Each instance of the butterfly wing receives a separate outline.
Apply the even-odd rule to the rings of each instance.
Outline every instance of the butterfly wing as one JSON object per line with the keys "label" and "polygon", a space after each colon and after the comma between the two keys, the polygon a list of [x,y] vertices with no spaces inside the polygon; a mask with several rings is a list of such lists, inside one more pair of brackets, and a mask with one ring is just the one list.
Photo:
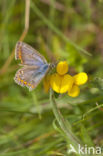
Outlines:
{"label": "butterfly wing", "polygon": [[15,58],[16,60],[19,59],[21,60],[21,64],[25,65],[34,66],[40,66],[46,63],[47,63],[47,62],[43,56],[38,53],[40,52],[38,52],[33,48],[27,44],[23,42],[19,42],[21,41],[17,42],[15,50]]}
{"label": "butterfly wing", "polygon": [[32,66],[28,67],[30,66],[25,66],[17,71],[16,75],[15,75],[14,79],[16,83],[22,86],[24,86],[28,87],[30,91],[31,91],[36,88],[36,87],[43,78],[48,71],[49,70],[49,66],[48,64],[44,64],[43,66],[39,68],[40,67],[35,68],[37,67],[30,67]]}

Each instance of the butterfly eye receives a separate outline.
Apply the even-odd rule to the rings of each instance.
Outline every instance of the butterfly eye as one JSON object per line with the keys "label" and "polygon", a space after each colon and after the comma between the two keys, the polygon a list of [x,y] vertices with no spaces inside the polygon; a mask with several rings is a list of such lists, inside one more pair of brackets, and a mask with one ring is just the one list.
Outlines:
{"label": "butterfly eye", "polygon": [[51,70],[52,69],[56,67],[56,64],[55,63],[51,63],[50,66]]}

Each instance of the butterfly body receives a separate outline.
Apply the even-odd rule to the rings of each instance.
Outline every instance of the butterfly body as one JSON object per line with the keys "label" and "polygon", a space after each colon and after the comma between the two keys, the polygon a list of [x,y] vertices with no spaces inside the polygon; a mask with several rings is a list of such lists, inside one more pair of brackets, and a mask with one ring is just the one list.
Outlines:
{"label": "butterfly body", "polygon": [[24,86],[28,87],[30,91],[36,88],[36,87],[45,76],[49,70],[50,68],[50,64],[48,64],[45,58],[41,55],[37,51],[27,44],[22,42],[18,42],[16,45],[15,53],[15,57],[16,61],[17,59],[21,60],[21,64],[23,67],[17,71],[16,75],[15,75],[14,79],[16,83],[22,86]]}

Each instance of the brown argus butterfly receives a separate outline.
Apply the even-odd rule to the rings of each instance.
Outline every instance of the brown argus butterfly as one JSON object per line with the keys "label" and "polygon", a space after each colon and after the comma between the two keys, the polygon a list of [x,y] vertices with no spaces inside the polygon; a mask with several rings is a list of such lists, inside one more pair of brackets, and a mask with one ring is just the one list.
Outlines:
{"label": "brown argus butterfly", "polygon": [[16,45],[15,52],[15,59],[18,60],[18,59],[21,60],[21,64],[23,67],[17,71],[15,76],[14,79],[16,83],[22,86],[24,86],[28,87],[30,91],[36,88],[36,87],[47,73],[48,72],[50,68],[50,64],[48,64],[45,58],[38,52],[30,46],[27,44],[22,42],[18,42]]}

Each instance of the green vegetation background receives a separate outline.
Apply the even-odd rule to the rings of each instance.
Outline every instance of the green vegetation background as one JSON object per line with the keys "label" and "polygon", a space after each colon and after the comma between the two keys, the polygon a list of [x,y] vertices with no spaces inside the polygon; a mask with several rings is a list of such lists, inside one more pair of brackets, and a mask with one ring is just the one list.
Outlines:
{"label": "green vegetation background", "polygon": [[[50,62],[62,60],[67,60],[70,67],[70,73],[73,74],[83,71],[87,72],[89,76],[89,80],[87,84],[82,87],[80,95],[76,98],[72,98],[66,95],[63,95],[56,98],[57,105],[63,116],[71,126],[73,134],[79,138],[84,145],[91,146],[103,146],[103,110],[102,106],[103,100],[103,12],[103,1],[101,0],[93,1],[95,0],[85,0],[87,1],[80,0],[76,1],[76,0],[31,0],[30,9],[30,15],[27,15],[30,19],[29,29],[23,40],[34,47]],[[59,125],[55,119],[50,102],[49,93],[44,93],[42,81],[40,84],[33,92],[29,92],[28,89],[18,86],[13,79],[16,72],[19,67],[18,65],[19,61],[15,61],[13,52],[12,52],[24,29],[25,21],[25,0],[0,0],[0,156],[61,156],[74,155],[72,154],[68,154],[69,144],[68,142],[69,138],[65,136]]]}

